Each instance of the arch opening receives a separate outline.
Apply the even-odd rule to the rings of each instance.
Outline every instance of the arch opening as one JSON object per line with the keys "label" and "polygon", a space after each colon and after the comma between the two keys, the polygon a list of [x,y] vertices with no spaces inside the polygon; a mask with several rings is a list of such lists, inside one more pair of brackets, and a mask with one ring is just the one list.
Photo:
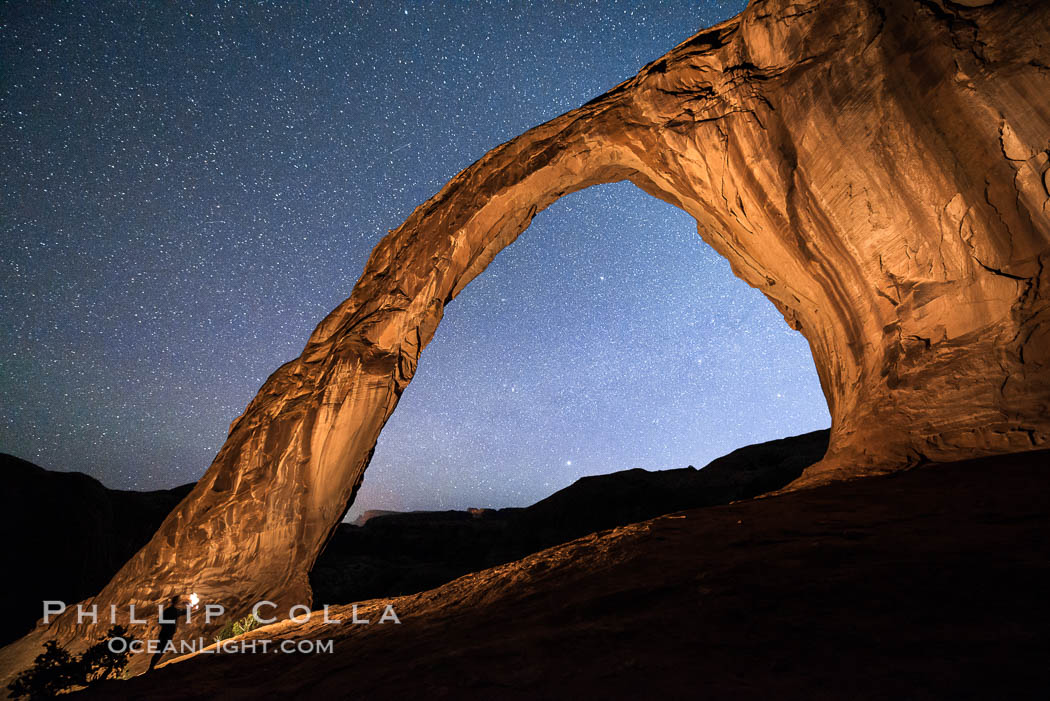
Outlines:
{"label": "arch opening", "polygon": [[585,476],[639,467],[654,470],[701,465],[745,445],[828,427],[830,420],[808,346],[761,293],[734,276],[727,261],[697,236],[695,219],[676,207],[652,197],[628,182],[594,186],[565,197],[534,218],[527,231],[503,251],[447,308],[442,323],[379,440],[361,488],[346,518],[352,521],[368,510],[429,510],[527,506]]}

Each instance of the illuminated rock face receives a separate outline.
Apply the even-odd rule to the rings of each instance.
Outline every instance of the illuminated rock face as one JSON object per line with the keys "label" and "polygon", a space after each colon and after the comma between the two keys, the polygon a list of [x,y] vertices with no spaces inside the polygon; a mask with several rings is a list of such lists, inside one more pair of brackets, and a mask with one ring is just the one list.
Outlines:
{"label": "illuminated rock face", "polygon": [[[891,470],[925,459],[945,460],[1045,446],[1050,438],[1050,141],[1050,8],[1043,2],[961,3],[904,0],[755,1],[741,16],[698,34],[608,93],[491,151],[456,177],[378,244],[351,296],[320,323],[300,357],[277,369],[237,421],[213,465],[153,538],[94,600],[103,610],[111,604],[153,605],[175,593],[194,591],[240,615],[262,598],[287,606],[311,601],[306,574],[354,497],[378,436],[450,302],[540,211],[563,195],[594,184],[626,179],[695,216],[700,236],[730,261],[736,274],[768,296],[810,343],[833,422],[829,454],[799,480],[805,484]],[[45,634],[68,639],[84,634],[68,615]],[[196,624],[179,632],[179,638],[202,632]]]}

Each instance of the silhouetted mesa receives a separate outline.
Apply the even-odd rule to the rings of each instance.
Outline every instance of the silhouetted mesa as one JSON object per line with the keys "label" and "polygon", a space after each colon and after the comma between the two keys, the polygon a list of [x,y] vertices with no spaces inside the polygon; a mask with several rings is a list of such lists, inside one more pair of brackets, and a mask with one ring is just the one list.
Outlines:
{"label": "silhouetted mesa", "polygon": [[315,607],[412,593],[435,587],[467,573],[511,561],[580,536],[680,510],[720,504],[752,497],[784,487],[822,457],[828,445],[828,430],[740,448],[699,470],[692,467],[662,471],[630,470],[584,478],[527,508],[483,509],[477,513],[459,511],[392,513],[373,512],[362,526],[342,524],[310,574]]}
{"label": "silhouetted mesa", "polygon": [[52,472],[8,454],[0,454],[0,470],[5,486],[0,492],[0,530],[5,540],[0,557],[0,602],[4,615],[0,621],[0,645],[4,645],[28,633],[41,616],[43,600],[78,602],[96,594],[125,562],[150,539],[172,508],[188,494],[193,485],[189,484],[172,489],[143,492],[111,490],[94,478],[80,472]]}

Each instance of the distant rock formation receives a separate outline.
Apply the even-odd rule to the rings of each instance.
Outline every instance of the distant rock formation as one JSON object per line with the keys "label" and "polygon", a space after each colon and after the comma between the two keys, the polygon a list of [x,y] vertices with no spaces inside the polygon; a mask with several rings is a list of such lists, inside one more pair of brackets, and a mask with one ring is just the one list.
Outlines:
{"label": "distant rock formation", "polygon": [[361,527],[342,524],[309,576],[316,606],[390,597],[427,590],[468,573],[512,561],[546,548],[591,533],[621,526],[679,510],[717,505],[760,495],[784,487],[825,454],[829,434],[826,430],[740,448],[699,470],[692,467],[659,471],[635,469],[581,478],[573,484],[526,508],[486,509],[436,512],[378,512]]}
{"label": "distant rock formation", "polygon": [[363,526],[369,522],[370,520],[379,516],[383,516],[404,513],[402,512],[387,510],[367,510],[354,520],[353,525],[358,526]]}
{"label": "distant rock formation", "polygon": [[[307,574],[353,500],[381,429],[416,370],[418,357],[435,332],[446,305],[527,227],[534,215],[562,196],[594,184],[625,180],[695,216],[700,235],[730,261],[736,274],[765,294],[809,341],[833,422],[828,454],[801,478],[806,484],[892,470],[924,460],[944,460],[1037,448],[1050,438],[1050,230],[1047,172],[1050,161],[1050,5],[1039,0],[985,3],[973,8],[944,0],[755,0],[741,15],[692,37],[605,94],[492,150],[457,176],[377,245],[351,295],[319,324],[300,357],[277,369],[234,425],[210,469],[149,542],[93,600],[102,607],[148,606],[189,590],[238,612],[265,598],[284,607],[311,601]],[[65,642],[85,634],[67,614],[46,633]],[[133,631],[142,637],[156,633],[153,623]],[[178,634],[193,637],[209,631],[188,628]]]}
{"label": "distant rock formation", "polygon": [[[530,507],[436,512],[367,511],[353,525],[342,524],[310,574],[316,602],[337,604],[422,591],[467,573],[506,562],[585,534],[681,509],[723,503],[760,494],[784,486],[825,453],[828,431],[818,432],[741,448],[703,468],[660,471],[631,470],[584,478]],[[192,490],[192,483],[172,489],[140,492],[112,490],[83,473],[49,471],[13,456],[0,453],[0,472],[5,478],[5,490],[0,493],[0,531],[6,544],[0,559],[3,572],[18,574],[0,579],[0,603],[5,614],[0,625],[0,644],[6,644],[28,633],[41,616],[43,599],[75,604],[95,594],[150,537],[174,506]]]}
{"label": "distant rock formation", "polygon": [[0,494],[0,529],[4,542],[0,552],[0,609],[5,613],[0,620],[0,644],[6,644],[28,633],[40,617],[44,600],[57,600],[73,604],[94,595],[153,536],[161,522],[192,489],[192,483],[172,489],[141,492],[110,490],[90,476],[77,472],[52,472],[10,455],[0,453],[0,471],[4,484]]}

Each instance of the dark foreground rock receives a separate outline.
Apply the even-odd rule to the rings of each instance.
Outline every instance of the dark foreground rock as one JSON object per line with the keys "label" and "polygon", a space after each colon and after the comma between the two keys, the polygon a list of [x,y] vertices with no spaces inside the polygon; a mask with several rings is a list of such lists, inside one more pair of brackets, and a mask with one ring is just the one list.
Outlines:
{"label": "dark foreground rock", "polygon": [[740,448],[699,470],[693,467],[661,471],[629,470],[584,478],[527,508],[495,509],[372,515],[363,526],[341,525],[311,573],[310,583],[314,593],[314,605],[342,604],[365,599],[409,594],[432,588],[470,572],[516,560],[528,554],[603,529],[621,526],[675,511],[713,505],[753,497],[785,486],[824,455],[828,443],[827,430]]}
{"label": "dark foreground rock", "polygon": [[[1046,698],[1047,627],[1050,622],[1050,511],[1049,451],[1042,451],[941,465],[668,516],[582,538],[420,594],[361,606],[359,613],[373,624],[326,626],[318,615],[305,624],[280,623],[249,633],[242,640],[333,640],[332,654],[199,654],[126,682],[113,682],[79,698],[177,699],[326,698],[577,698],[935,699]],[[402,624],[374,624],[387,602],[395,607]],[[350,618],[346,608],[333,611],[335,617]]]}
{"label": "dark foreground rock", "polygon": [[185,485],[173,489],[142,492],[111,490],[90,476],[75,472],[52,472],[10,455],[0,453],[0,471],[5,485],[0,492],[0,529],[4,542],[0,557],[0,606],[5,613],[0,619],[0,645],[6,644],[29,632],[41,614],[42,600],[58,600],[73,604],[97,593],[126,561],[149,540],[172,508],[188,494],[193,485]]}

